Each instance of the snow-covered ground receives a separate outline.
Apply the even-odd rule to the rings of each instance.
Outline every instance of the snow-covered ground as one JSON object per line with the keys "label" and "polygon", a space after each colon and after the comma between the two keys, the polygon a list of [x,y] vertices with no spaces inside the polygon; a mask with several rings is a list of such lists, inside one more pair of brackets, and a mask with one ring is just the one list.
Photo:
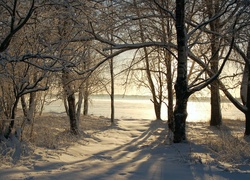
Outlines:
{"label": "snow-covered ground", "polygon": [[[243,129],[232,129],[216,130],[216,128],[211,128],[205,123],[189,123],[187,128],[189,141],[185,143],[173,144],[169,143],[169,135],[166,129],[166,122],[134,119],[127,119],[117,120],[116,126],[108,126],[108,119],[101,118],[94,118],[90,121],[85,120],[85,124],[82,124],[85,134],[80,136],[79,140],[71,139],[75,143],[70,143],[70,138],[65,138],[64,145],[62,143],[52,142],[48,137],[47,142],[59,145],[53,149],[42,147],[34,146],[35,151],[30,155],[28,159],[23,159],[15,165],[1,162],[0,169],[0,179],[3,180],[26,179],[26,180],[39,179],[44,180],[49,179],[74,180],[78,179],[87,180],[152,180],[167,180],[165,179],[182,180],[206,180],[213,179],[217,180],[232,179],[250,180],[250,173],[249,156],[244,158],[249,162],[234,164],[220,162],[221,156],[211,153],[217,150],[209,151],[207,144],[211,143],[211,139],[216,138],[222,130],[239,133],[243,134]],[[57,128],[58,132],[64,133],[63,129]],[[47,124],[47,128],[55,126],[55,124],[51,125]],[[226,127],[235,127],[231,121],[232,126]],[[54,117],[59,119],[59,115]]]}

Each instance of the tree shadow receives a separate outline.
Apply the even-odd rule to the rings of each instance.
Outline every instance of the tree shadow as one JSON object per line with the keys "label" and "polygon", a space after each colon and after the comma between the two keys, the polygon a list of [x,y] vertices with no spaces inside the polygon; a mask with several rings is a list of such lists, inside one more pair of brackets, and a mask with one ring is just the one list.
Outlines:
{"label": "tree shadow", "polygon": [[[105,150],[98,153],[93,154],[89,157],[85,159],[71,162],[53,163],[52,162],[34,166],[34,171],[55,171],[63,167],[78,166],[82,166],[85,172],[94,168],[98,173],[98,168],[103,175],[98,174],[88,175],[89,179],[97,179],[100,177],[111,177],[109,176],[120,174],[121,177],[125,175],[128,176],[133,176],[137,177],[138,175],[143,176],[145,175],[145,171],[146,169],[150,170],[151,165],[156,159],[152,157],[157,155],[157,159],[159,158],[163,147],[165,149],[164,138],[166,135],[166,130],[167,124],[162,121],[153,121],[148,124],[145,130],[139,129],[141,133],[138,137],[131,135],[131,140],[127,143],[118,146],[114,148],[109,150]],[[101,162],[114,163],[113,165],[106,168],[104,173],[103,170],[102,163],[94,163],[89,167],[84,165],[85,163],[90,161],[91,162]],[[119,127],[119,125],[114,126],[106,127],[101,131],[107,131],[112,129],[119,131],[129,131],[129,129]],[[58,172],[57,176],[64,176],[76,173],[82,173],[78,170],[73,170],[69,172]],[[133,170],[125,173],[121,172],[125,169],[130,169],[131,164],[138,165],[137,171],[141,171],[134,173]],[[133,156],[133,158],[130,158],[130,153],[136,153],[136,156]],[[90,138],[92,138],[96,135],[93,133]],[[127,155],[126,161],[122,161]],[[143,164],[147,162],[148,163],[144,165],[140,165],[141,162]],[[156,148],[160,146],[160,150]],[[121,162],[117,164],[116,162]]]}
{"label": "tree shadow", "polygon": [[[200,145],[191,142],[178,144],[166,145],[167,130],[167,126],[166,122],[160,121],[152,121],[143,128],[137,128],[142,133],[138,136],[130,135],[130,141],[123,144],[120,144],[115,147],[92,154],[88,157],[83,157],[84,159],[77,160],[69,162],[46,162],[39,164],[37,164],[32,168],[23,173],[27,175],[26,178],[45,179],[60,179],[58,178],[67,179],[93,179],[97,180],[110,179],[168,179],[166,178],[175,179],[194,179],[198,177],[205,178],[205,176],[221,175],[213,171],[212,166],[203,165],[202,163],[197,162],[190,165],[189,158],[185,156],[190,152],[190,146],[194,147],[196,152]],[[102,131],[116,130],[122,133],[124,131],[129,131],[129,127],[119,127],[119,123],[117,126],[107,127]],[[7,177],[7,171],[6,174],[1,174],[2,177]],[[13,170],[13,174],[18,172]],[[228,177],[225,173],[223,176]],[[92,135],[94,136],[99,133]]]}

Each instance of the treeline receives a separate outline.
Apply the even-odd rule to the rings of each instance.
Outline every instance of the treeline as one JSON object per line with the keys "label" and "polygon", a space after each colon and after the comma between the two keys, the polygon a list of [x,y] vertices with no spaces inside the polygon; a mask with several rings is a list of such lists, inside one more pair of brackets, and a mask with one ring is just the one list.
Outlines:
{"label": "treeline", "polygon": [[[41,114],[46,101],[54,94],[64,101],[65,109],[70,121],[70,129],[72,134],[79,135],[79,126],[80,114],[88,114],[88,101],[91,94],[98,92],[107,92],[111,99],[111,123],[114,123],[115,112],[114,103],[115,86],[117,86],[116,77],[122,77],[125,90],[130,82],[148,88],[151,93],[156,119],[161,119],[161,108],[167,101],[169,129],[174,133],[174,142],[181,142],[186,139],[185,128],[187,113],[187,103],[190,96],[205,88],[211,93],[205,96],[210,96],[211,108],[210,126],[218,126],[222,125],[221,102],[221,92],[246,116],[245,135],[250,135],[250,77],[249,73],[250,59],[249,19],[250,13],[250,0],[194,0],[190,1],[178,0],[89,0],[38,0],[0,0],[0,66],[0,98],[1,134],[8,138],[14,129],[17,107],[20,101],[24,117],[22,124],[33,123],[36,115]],[[132,53],[132,58],[126,60],[114,58],[125,52]],[[240,89],[241,100],[235,98],[233,94],[236,89]],[[5,121],[9,122],[8,128],[4,127]]]}

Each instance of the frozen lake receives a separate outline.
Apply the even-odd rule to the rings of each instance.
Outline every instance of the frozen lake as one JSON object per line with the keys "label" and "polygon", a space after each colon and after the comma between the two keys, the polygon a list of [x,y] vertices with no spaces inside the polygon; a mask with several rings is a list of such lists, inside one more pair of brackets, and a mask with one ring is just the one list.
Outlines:
{"label": "frozen lake", "polygon": [[[137,97],[135,98],[127,96],[124,98],[119,97],[115,99],[115,118],[118,119],[151,119],[149,120],[155,119],[153,105],[149,98],[144,97],[142,98]],[[188,102],[188,116],[187,121],[208,121],[210,117],[210,102],[206,102],[202,101],[201,102],[193,101]],[[110,102],[109,98],[105,97],[92,97],[90,101],[89,108],[89,114],[94,114],[92,115],[99,116],[110,117]],[[231,103],[223,102],[222,105],[222,114],[223,118],[236,119],[234,120],[240,119],[244,119],[244,114],[234,107]],[[63,102],[58,100],[50,104],[45,106],[44,112],[54,112],[61,113],[65,112]],[[162,111],[162,119],[167,120],[167,109],[165,104],[163,104]]]}

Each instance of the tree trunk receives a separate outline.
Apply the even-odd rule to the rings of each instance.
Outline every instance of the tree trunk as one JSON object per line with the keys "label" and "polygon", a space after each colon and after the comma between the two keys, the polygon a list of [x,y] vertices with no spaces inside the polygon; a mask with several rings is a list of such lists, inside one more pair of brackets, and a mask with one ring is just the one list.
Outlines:
{"label": "tree trunk", "polygon": [[[211,84],[211,114],[210,125],[213,126],[220,126],[222,123],[221,107],[220,100],[219,84],[217,81],[213,81]],[[218,47],[219,44],[218,43],[216,40],[217,37],[214,35],[212,35],[212,41],[211,45],[212,53],[211,66],[211,70],[215,73],[219,72],[218,71],[219,62]],[[211,23],[217,23],[215,22],[217,21],[213,22]],[[212,30],[213,32],[213,28],[211,28]]]}
{"label": "tree trunk", "polygon": [[178,91],[178,92],[176,96],[176,105],[174,111],[174,143],[178,143],[184,141],[182,140],[186,140],[186,119],[188,114],[187,113],[187,105],[188,97],[181,95],[182,91],[184,94],[185,92],[181,90],[183,89],[179,89],[177,86],[179,85],[174,86],[177,87],[174,89]]}
{"label": "tree trunk", "polygon": [[36,108],[36,103],[37,93],[35,92],[31,92],[30,95],[29,104],[28,119],[30,122],[31,120],[31,124],[30,137],[32,137],[34,128],[34,119]]}
{"label": "tree trunk", "polygon": [[[79,92],[77,106],[76,115],[78,124],[80,122],[80,118],[82,105],[83,99],[83,92],[82,88],[79,88]],[[79,127],[79,124],[78,125]]]}
{"label": "tree trunk", "polygon": [[[249,99],[250,95],[250,73],[248,73],[248,82],[247,87],[248,85],[247,92],[247,97],[248,97],[246,101],[247,112],[245,114],[245,119],[246,117],[245,122],[245,136],[249,136],[250,134],[250,97]],[[248,66],[248,70],[250,67],[250,62],[245,66]],[[249,57],[248,59],[250,60]]]}
{"label": "tree trunk", "polygon": [[[153,82],[150,70],[150,66],[149,61],[148,52],[146,48],[144,46],[143,50],[144,49],[145,58],[146,66],[146,72],[149,85],[153,100],[152,100],[153,102],[155,115],[157,120],[161,120],[161,109],[162,101],[160,96],[161,96],[160,94],[158,100],[157,98],[157,94],[156,94],[154,82]],[[143,36],[142,34],[142,39],[144,40]],[[141,30],[142,32],[142,27]],[[163,87],[158,87],[161,88]]]}
{"label": "tree trunk", "polygon": [[85,83],[83,95],[84,96],[83,98],[84,100],[84,104],[83,113],[84,115],[88,115],[89,101],[89,90],[88,86],[89,86],[88,80],[87,78]]}
{"label": "tree trunk", "polygon": [[243,105],[246,105],[247,101],[247,97],[248,83],[248,77],[249,71],[247,63],[248,64],[246,61],[245,63],[243,74],[243,78],[242,79],[240,92],[241,98]]}
{"label": "tree trunk", "polygon": [[[213,126],[219,126],[222,124],[222,120],[220,99],[219,84],[216,80],[211,83],[211,97],[210,101],[211,105],[211,114],[210,125]],[[211,70],[215,73],[219,72],[218,71],[219,61],[219,38],[217,35],[213,34],[211,36]],[[211,0],[213,1],[206,1],[206,4],[208,8],[208,12],[209,18],[212,18],[215,14],[219,12],[219,1],[217,1]],[[220,30],[220,22],[219,18],[209,23],[211,31],[214,32],[219,32]]]}
{"label": "tree trunk", "polygon": [[23,112],[24,118],[24,120],[23,125],[27,119],[29,122],[28,115],[28,110],[24,95],[22,96],[21,97],[21,104]]}
{"label": "tree trunk", "polygon": [[245,62],[245,66],[248,67],[245,69],[249,70],[246,72],[248,72],[248,76],[247,89],[247,95],[246,102],[247,112],[245,114],[246,119],[245,124],[245,136],[249,136],[250,134],[250,75],[249,71],[250,67],[250,39],[248,42],[247,54],[247,58],[248,62]]}
{"label": "tree trunk", "polygon": [[211,113],[210,126],[220,126],[222,124],[222,120],[221,107],[220,100],[219,85],[217,81],[213,81],[215,82],[211,83]]}
{"label": "tree trunk", "polygon": [[[111,124],[114,124],[115,108],[114,103],[114,71],[113,67],[114,69],[113,62],[113,58],[111,58],[109,63],[110,67],[110,72],[111,84],[111,88],[110,86],[111,90],[110,96],[111,102]],[[111,53],[112,55],[112,51],[111,49]]]}
{"label": "tree trunk", "polygon": [[69,117],[70,123],[70,129],[71,133],[75,135],[79,134],[78,121],[77,122],[76,110],[75,99],[75,95],[73,90],[69,83],[70,79],[69,76],[69,72],[65,72],[65,70],[62,75],[62,78],[63,86],[66,98],[67,104],[65,101],[65,107],[67,107],[66,111],[67,111]]}
{"label": "tree trunk", "polygon": [[156,119],[157,120],[161,120],[161,106],[162,104],[157,101],[156,97],[153,97],[154,101],[153,104],[154,102],[154,108]]}
{"label": "tree trunk", "polygon": [[[168,93],[167,99],[168,103],[167,104],[168,124],[168,128],[173,132],[174,132],[174,115],[173,110],[174,112],[173,105],[173,89],[172,66],[172,56],[168,49],[164,49],[164,59],[166,68],[166,72],[167,90],[167,95]],[[171,18],[169,17],[167,18],[161,18],[162,34],[162,38],[164,43],[168,43],[167,42],[171,43],[172,41],[172,37],[173,31],[172,33]],[[161,3],[166,5],[164,6],[168,7],[172,5],[171,4],[170,1],[168,1],[162,0]],[[160,13],[162,17],[164,17],[164,13],[163,10],[160,10]]]}
{"label": "tree trunk", "polygon": [[[110,89],[111,87],[110,97],[111,103],[110,101],[111,105],[111,124],[113,125],[115,122],[114,123],[115,113],[114,96],[115,89],[114,88],[114,61],[112,57],[109,62],[110,70],[111,85]],[[109,0],[111,1],[109,2],[111,7],[111,15],[113,19],[113,0]],[[111,30],[111,34],[110,39],[112,42],[114,41],[113,36],[113,27]],[[111,47],[110,54],[114,53],[113,52],[112,45]]]}
{"label": "tree trunk", "polygon": [[[69,110],[67,100],[67,95],[63,95],[63,101],[65,109],[67,115],[69,116]],[[64,91],[65,91],[65,90],[64,89]]]}
{"label": "tree trunk", "polygon": [[14,127],[15,119],[16,111],[19,100],[19,98],[21,97],[17,96],[13,106],[11,110],[11,121],[9,125],[9,127],[6,134],[5,133],[5,138],[9,138],[10,135]]}
{"label": "tree trunk", "polygon": [[[86,79],[85,79],[83,91],[83,98],[84,104],[83,111],[83,115],[88,115],[89,105],[89,97],[90,93],[89,82],[89,78],[88,78]],[[84,68],[86,71],[89,67],[90,69],[91,56],[90,47],[88,47],[87,51],[87,55],[86,62],[84,64]]]}
{"label": "tree trunk", "polygon": [[[143,49],[145,57],[146,69],[147,78],[149,85],[150,90],[152,95],[153,100],[151,101],[153,102],[155,115],[157,120],[161,120],[161,112],[162,100],[160,96],[158,99],[157,98],[157,94],[156,94],[154,82],[153,82],[150,70],[149,57],[148,52],[146,47],[143,48]],[[142,42],[145,42],[145,39],[143,31],[142,23],[140,19],[139,19],[140,37]],[[136,12],[138,17],[141,17],[140,12],[137,6],[137,2],[134,0],[134,5],[136,8]],[[158,87],[161,88],[163,87]],[[159,95],[161,96],[163,95]]]}
{"label": "tree trunk", "polygon": [[46,95],[47,97],[46,91],[42,96],[41,94],[42,97],[40,99],[41,103],[40,107],[41,106],[39,110],[39,116],[41,116],[44,109],[44,107],[46,100]]}
{"label": "tree trunk", "polygon": [[23,123],[24,124],[26,120],[29,122],[31,122],[32,121],[34,117],[36,104],[35,103],[36,96],[36,92],[32,92],[28,95],[30,95],[29,102],[29,108],[27,108],[27,104],[26,104],[24,95],[22,96],[21,97],[21,103],[23,111],[23,112],[25,119]]}
{"label": "tree trunk", "polygon": [[173,120],[174,116],[173,110],[174,112],[173,105],[173,88],[172,81],[173,83],[172,78],[172,69],[171,56],[169,52],[167,50],[166,54],[167,53],[166,57],[167,59],[166,58],[167,75],[166,74],[167,78],[167,83],[168,99],[168,104],[167,108],[168,112],[168,126],[171,131],[174,132],[174,124]]}
{"label": "tree trunk", "polygon": [[89,99],[88,91],[87,93],[85,90],[84,95],[84,104],[83,113],[84,115],[88,115]]}
{"label": "tree trunk", "polygon": [[33,121],[35,113],[36,107],[36,100],[35,102],[36,98],[36,92],[31,92],[30,95],[29,103],[28,118],[29,121]]}
{"label": "tree trunk", "polygon": [[68,106],[69,115],[70,123],[70,127],[71,133],[75,135],[79,134],[78,125],[77,119],[76,116],[75,98],[75,96],[73,93],[67,96]]}
{"label": "tree trunk", "polygon": [[176,23],[177,37],[178,59],[177,74],[177,78],[175,86],[176,96],[176,103],[174,111],[174,121],[175,125],[174,138],[174,143],[178,143],[184,141],[182,140],[186,140],[186,132],[185,132],[187,113],[187,103],[189,95],[188,96],[187,77],[187,49],[185,22],[185,0],[176,0]]}

